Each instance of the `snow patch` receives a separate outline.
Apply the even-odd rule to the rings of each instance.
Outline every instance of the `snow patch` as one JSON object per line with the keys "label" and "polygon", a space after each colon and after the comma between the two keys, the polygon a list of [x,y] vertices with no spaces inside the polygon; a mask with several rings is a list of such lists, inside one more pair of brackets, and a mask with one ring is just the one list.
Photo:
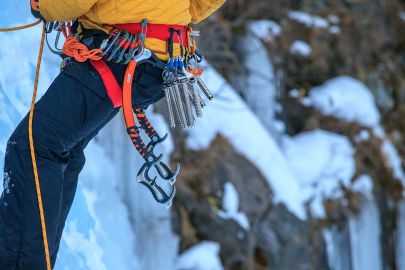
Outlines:
{"label": "snow patch", "polygon": [[291,19],[303,24],[310,28],[328,28],[329,26],[329,22],[323,18],[319,16],[315,15],[311,15],[307,13],[299,11],[292,11],[288,13],[288,17]]}
{"label": "snow patch", "polygon": [[372,178],[368,175],[360,175],[353,183],[351,189],[353,191],[358,192],[366,196],[367,199],[372,200],[373,200],[373,192],[372,194],[373,188],[373,182]]}
{"label": "snow patch", "polygon": [[397,222],[397,227],[398,229],[397,234],[398,236],[396,248],[396,255],[397,267],[402,270],[405,269],[405,255],[404,257],[405,251],[405,200],[402,200],[402,201],[399,206],[398,211],[399,212]]}
{"label": "snow patch", "polygon": [[297,99],[301,97],[301,94],[299,90],[297,89],[293,89],[288,92],[289,97]]}
{"label": "snow patch", "polygon": [[222,210],[218,212],[218,214],[221,218],[226,219],[232,219],[236,221],[240,226],[246,230],[249,230],[250,226],[249,221],[245,213],[239,212],[239,196],[237,191],[235,187],[232,183],[228,182],[226,182],[224,186],[223,205],[223,212]]}
{"label": "snow patch", "polygon": [[381,250],[381,235],[380,216],[379,211],[375,202],[370,200],[364,199],[361,204],[361,209],[358,215],[354,216],[349,219],[350,242],[351,262],[351,269],[356,270],[361,270],[368,269],[379,270],[383,269],[382,265]]}
{"label": "snow patch", "polygon": [[335,24],[339,24],[340,22],[340,18],[336,15],[330,14],[332,15],[328,15],[327,18],[328,19],[330,23]]}
{"label": "snow patch", "polygon": [[[240,50],[245,51],[245,56],[243,60],[243,64],[246,70],[246,76],[238,76],[232,79],[237,88],[235,89],[243,96],[245,101],[248,105],[271,133],[276,133],[273,125],[275,118],[276,94],[277,90],[276,83],[276,79],[274,73],[274,69],[266,49],[263,43],[258,37],[251,33],[248,33],[240,42]],[[250,32],[254,31],[255,27],[250,26]]]}
{"label": "snow patch", "polygon": [[294,54],[297,54],[302,56],[307,57],[312,53],[312,49],[309,44],[305,42],[300,40],[297,40],[293,42],[290,47],[290,52]]}
{"label": "snow patch", "polygon": [[220,246],[218,243],[212,242],[202,242],[197,245],[192,247],[184,252],[178,259],[177,270],[223,270],[223,267],[220,258],[219,259]]}
{"label": "snow patch", "polygon": [[329,132],[320,130],[302,133],[294,137],[284,137],[283,142],[284,149],[293,173],[299,182],[300,188],[300,202],[310,201],[313,214],[318,217],[324,217],[325,213],[323,206],[323,199],[341,197],[341,184],[347,187],[349,187],[355,172],[354,150],[350,142],[346,137]]}
{"label": "snow patch", "polygon": [[371,136],[369,131],[364,129],[360,131],[354,138],[354,139],[357,143],[361,143],[362,142],[367,141],[369,140]]}
{"label": "snow patch", "polygon": [[401,11],[400,13],[399,11],[399,16],[405,23],[405,12]]}
{"label": "snow patch", "polygon": [[326,115],[330,115],[346,121],[353,121],[357,122],[361,125],[368,127],[375,127],[379,125],[380,121],[380,115],[371,92],[363,83],[349,76],[341,76],[328,81],[324,84],[311,90],[305,105],[310,105],[316,108]]}
{"label": "snow patch", "polygon": [[403,170],[402,164],[402,160],[397,150],[394,146],[393,143],[386,139],[385,139],[381,146],[381,150],[382,152],[385,156],[387,160],[386,161],[388,166],[392,169],[393,175],[397,180],[400,180],[405,186],[405,174]]}
{"label": "snow patch", "polygon": [[275,38],[281,34],[282,30],[281,26],[277,23],[273,21],[269,20],[256,20],[249,23],[249,28],[252,34],[257,37],[261,39],[263,39],[269,42],[273,41]]}
{"label": "snow patch", "polygon": [[330,26],[329,32],[332,34],[336,35],[340,34],[342,30],[341,29],[339,26],[332,26],[331,28]]}

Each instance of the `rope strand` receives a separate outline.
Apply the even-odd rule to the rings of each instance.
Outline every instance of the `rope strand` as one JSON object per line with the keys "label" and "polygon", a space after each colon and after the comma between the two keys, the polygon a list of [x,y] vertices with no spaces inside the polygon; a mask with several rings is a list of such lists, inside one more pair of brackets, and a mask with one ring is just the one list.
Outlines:
{"label": "rope strand", "polygon": [[8,28],[0,28],[0,32],[8,32],[21,30],[36,26],[36,25],[40,24],[42,20],[39,20],[35,22],[30,24],[14,27]]}
{"label": "rope strand", "polygon": [[85,44],[81,43],[74,37],[70,36],[66,40],[63,46],[62,50],[64,54],[75,59],[76,61],[81,62],[85,62],[90,59],[91,60],[96,60],[94,61],[100,60],[102,59],[101,54],[102,54],[102,50],[98,49],[89,50],[87,46]]}
{"label": "rope strand", "polygon": [[39,208],[39,212],[41,224],[45,255],[46,261],[47,270],[51,270],[51,266],[50,259],[48,242],[44,212],[40,184],[36,159],[35,154],[35,150],[33,136],[33,119],[37,92],[39,79],[39,75],[42,59],[46,30],[46,25],[47,24],[43,23],[42,35],[41,40],[37,63],[35,77],[34,86],[29,117],[29,140],[31,157],[34,175],[37,197]]}
{"label": "rope strand", "polygon": [[[51,266],[48,242],[44,212],[44,211],[38,171],[33,137],[33,119],[37,92],[39,79],[39,74],[41,65],[44,46],[46,33],[46,24],[44,21],[42,29],[42,33],[39,51],[36,68],[34,84],[31,106],[29,114],[29,124],[28,128],[29,134],[29,138],[30,152],[34,175],[39,211],[41,225],[46,263],[47,270],[51,270]],[[35,22],[30,24],[15,27],[7,28],[0,28],[0,32],[8,32],[21,30],[29,28],[40,24],[42,20],[39,20]]]}

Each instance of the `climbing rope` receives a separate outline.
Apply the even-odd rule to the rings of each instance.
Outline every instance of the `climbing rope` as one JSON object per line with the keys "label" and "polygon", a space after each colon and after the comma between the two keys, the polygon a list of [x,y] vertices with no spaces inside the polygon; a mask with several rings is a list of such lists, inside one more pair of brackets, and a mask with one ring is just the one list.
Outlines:
{"label": "climbing rope", "polygon": [[68,22],[63,24],[62,28],[62,32],[66,40],[63,46],[62,51],[65,55],[73,58],[79,62],[85,62],[88,60],[92,60],[97,61],[103,58],[101,55],[104,52],[100,49],[96,49],[90,50],[86,45],[82,43],[72,34],[71,28],[71,24],[72,23]]}
{"label": "climbing rope", "polygon": [[[39,51],[36,68],[35,78],[32,98],[30,111],[29,116],[29,139],[31,159],[33,168],[36,189],[37,197],[39,208],[39,212],[41,224],[45,255],[46,257],[46,262],[47,270],[51,270],[51,266],[50,259],[48,241],[44,213],[41,191],[35,152],[33,136],[33,120],[35,104],[38,86],[40,67],[41,65],[46,32],[46,25],[47,24],[43,23],[42,34]],[[32,27],[37,25],[41,23],[41,20],[38,21],[31,24],[10,28],[0,28],[0,32],[5,32],[16,31]]]}
{"label": "climbing rope", "polygon": [[85,44],[81,43],[74,37],[67,37],[67,38],[62,49],[63,53],[68,56],[74,58],[76,61],[81,62],[85,62],[90,59],[91,60],[96,60],[94,61],[100,60],[103,58],[100,56],[103,51],[99,49],[97,49],[89,50],[87,46]]}
{"label": "climbing rope", "polygon": [[33,138],[33,120],[35,104],[38,86],[40,68],[41,64],[44,45],[45,40],[46,26],[43,22],[43,27],[39,52],[37,62],[33,92],[30,111],[29,118],[29,138],[31,157],[33,167],[35,182],[40,217],[42,230],[43,240],[46,259],[47,270],[51,270],[49,250],[46,228],[43,206],[42,199],[40,184],[35,153],[34,143]]}
{"label": "climbing rope", "polygon": [[30,24],[14,27],[8,28],[0,28],[0,32],[8,32],[21,30],[29,28],[37,25],[41,23],[42,20],[39,20],[35,22]]}

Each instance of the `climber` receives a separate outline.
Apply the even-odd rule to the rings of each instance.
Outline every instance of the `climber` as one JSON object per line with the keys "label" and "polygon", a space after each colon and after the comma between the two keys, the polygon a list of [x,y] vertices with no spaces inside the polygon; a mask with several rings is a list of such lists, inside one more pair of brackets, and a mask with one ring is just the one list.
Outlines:
{"label": "climber", "polygon": [[[91,61],[78,61],[79,57],[64,57],[66,61],[64,66],[45,94],[36,104],[33,122],[33,136],[35,144],[35,152],[41,189],[51,267],[54,267],[64,226],[75,195],[79,174],[85,163],[84,150],[87,145],[96,135],[118,112],[120,106],[107,90],[108,86],[115,77],[118,85],[123,85],[126,65],[112,61],[105,61],[114,78],[102,74],[107,69]],[[165,0],[158,1],[150,0],[77,0],[73,1],[61,0],[30,0],[33,15],[48,22],[61,22],[77,20],[75,37],[90,49],[100,48],[102,42],[107,39],[115,28],[127,31],[134,42],[136,37],[146,37],[142,42],[142,51],[148,50],[160,60],[167,63],[174,59],[181,60],[182,55],[175,58],[183,48],[188,25],[203,20],[219,8],[226,0],[183,0],[179,1]],[[28,114],[16,128],[7,143],[4,170],[4,190],[0,199],[0,270],[36,270],[49,269],[44,248],[44,243],[32,166],[28,136]],[[163,85],[162,68],[149,62],[139,64],[133,77],[132,91],[134,108],[143,109],[163,98],[166,92]],[[141,26],[140,31],[130,30]],[[138,111],[138,116],[142,117],[142,111]],[[110,54],[113,59],[118,54]],[[131,134],[133,139],[138,134]],[[173,29],[169,34],[167,29]]]}

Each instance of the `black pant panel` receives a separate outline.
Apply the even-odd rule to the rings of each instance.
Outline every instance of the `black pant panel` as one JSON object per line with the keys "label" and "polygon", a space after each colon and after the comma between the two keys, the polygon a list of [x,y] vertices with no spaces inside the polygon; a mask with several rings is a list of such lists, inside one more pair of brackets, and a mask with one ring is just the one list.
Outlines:
{"label": "black pant panel", "polygon": [[[117,114],[118,110],[114,109],[112,103],[106,94],[101,95],[90,89],[80,81],[62,71],[39,102],[37,102],[34,115],[33,130],[38,170],[42,196],[49,247],[53,265],[54,265],[64,225],[73,201],[77,186],[78,176],[84,165],[85,161],[83,150],[87,144],[98,132],[105,125]],[[4,183],[5,189],[0,199],[0,270],[39,270],[46,269],[41,227],[39,212],[28,139],[28,114],[18,126],[8,141],[5,160],[4,173]],[[105,92],[104,86],[99,84],[99,93]]]}

